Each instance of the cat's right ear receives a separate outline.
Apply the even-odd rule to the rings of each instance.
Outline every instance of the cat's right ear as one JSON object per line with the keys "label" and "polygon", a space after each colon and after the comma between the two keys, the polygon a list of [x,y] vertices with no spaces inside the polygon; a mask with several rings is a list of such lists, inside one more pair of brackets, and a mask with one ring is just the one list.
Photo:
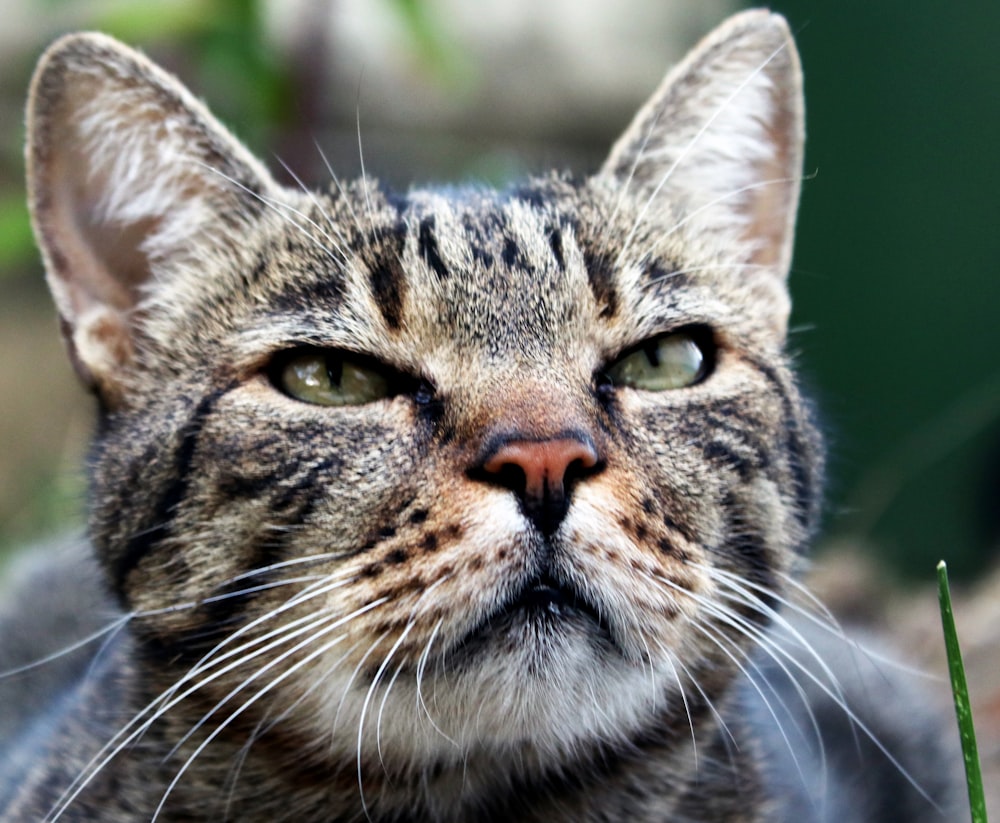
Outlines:
{"label": "cat's right ear", "polygon": [[57,41],[43,56],[33,78],[27,112],[27,161],[29,200],[35,230],[73,364],[83,380],[111,409],[124,401],[124,379],[133,364],[137,326],[144,299],[182,269],[200,266],[208,249],[217,254],[228,244],[236,245],[276,185],[264,169],[179,82],[138,53],[102,34],[74,34]]}

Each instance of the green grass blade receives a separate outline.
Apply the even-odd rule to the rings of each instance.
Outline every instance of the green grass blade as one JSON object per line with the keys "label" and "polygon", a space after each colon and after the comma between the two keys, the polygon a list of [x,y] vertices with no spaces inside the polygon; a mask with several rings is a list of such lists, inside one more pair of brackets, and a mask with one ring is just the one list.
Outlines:
{"label": "green grass blade", "polygon": [[953,616],[946,564],[942,560],[937,567],[939,587],[939,600],[955,708],[961,739],[972,819],[972,823],[987,823],[987,817],[982,777],[965,672]]}

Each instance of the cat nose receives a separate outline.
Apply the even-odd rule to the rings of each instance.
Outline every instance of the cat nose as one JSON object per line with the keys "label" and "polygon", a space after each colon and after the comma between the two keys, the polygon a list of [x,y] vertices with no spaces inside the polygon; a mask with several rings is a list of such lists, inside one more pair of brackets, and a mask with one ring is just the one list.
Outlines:
{"label": "cat nose", "polygon": [[483,479],[511,490],[516,494],[526,515],[544,535],[549,536],[555,532],[568,510],[570,493],[577,481],[600,470],[600,459],[592,439],[587,434],[573,434],[537,440],[506,438],[492,445],[480,463],[480,475]]}

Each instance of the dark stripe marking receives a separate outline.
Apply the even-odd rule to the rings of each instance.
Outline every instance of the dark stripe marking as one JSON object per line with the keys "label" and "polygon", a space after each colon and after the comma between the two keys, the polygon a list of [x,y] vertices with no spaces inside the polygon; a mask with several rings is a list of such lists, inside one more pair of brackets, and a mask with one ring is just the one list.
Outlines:
{"label": "dark stripe marking", "polygon": [[703,455],[707,461],[720,461],[738,473],[741,481],[745,482],[750,479],[754,467],[750,460],[738,454],[726,445],[718,441],[711,441],[703,446]]}
{"label": "dark stripe marking", "polygon": [[435,218],[431,216],[421,220],[418,232],[418,252],[420,256],[441,280],[447,279],[449,271],[440,254],[436,238],[434,234]]}
{"label": "dark stripe marking", "polygon": [[596,301],[600,307],[600,318],[611,318],[615,316],[618,310],[619,299],[613,283],[613,262],[611,257],[607,252],[595,250],[585,246],[582,251],[589,284]]}
{"label": "dark stripe marking", "polygon": [[800,397],[799,405],[794,404],[788,390],[772,367],[752,358],[747,358],[747,362],[761,373],[773,386],[781,398],[785,422],[785,448],[788,455],[788,462],[792,475],[793,491],[796,502],[796,517],[804,527],[812,529],[817,526],[818,514],[821,506],[822,482],[818,476],[819,472],[811,465],[817,461],[822,461],[822,454],[819,444],[809,444],[809,433],[804,431],[800,417],[810,414],[807,401]]}
{"label": "dark stripe marking", "polygon": [[403,275],[402,266],[398,258],[388,257],[380,260],[371,267],[369,274],[369,280],[374,300],[387,326],[393,330],[399,329],[401,322],[403,299]]}
{"label": "dark stripe marking", "polygon": [[166,488],[154,510],[149,525],[129,540],[124,550],[117,560],[114,570],[115,589],[119,596],[124,595],[126,577],[155,546],[168,536],[179,505],[187,494],[191,465],[201,431],[207,418],[221,398],[234,388],[236,384],[232,384],[207,395],[201,400],[190,418],[181,429],[181,442],[178,450],[173,474],[175,478]]}
{"label": "dark stripe marking", "polygon": [[[751,526],[740,514],[741,504],[733,495],[727,494],[722,504],[725,511],[728,538],[718,551],[732,562],[738,562],[740,575],[753,584],[752,591],[763,603],[765,608],[774,609],[777,603],[775,596],[775,575],[769,545],[758,529]],[[760,607],[755,608],[742,602],[742,597],[737,595],[738,602],[732,606],[761,626],[770,623],[770,617],[762,612]]]}
{"label": "dark stripe marking", "polygon": [[565,271],[566,266],[563,247],[562,233],[560,227],[554,227],[549,234],[549,244],[558,267],[561,271]]}
{"label": "dark stripe marking", "polygon": [[506,237],[501,255],[504,266],[512,271],[521,271],[529,274],[533,272],[533,268],[524,256],[521,249],[513,238]]}

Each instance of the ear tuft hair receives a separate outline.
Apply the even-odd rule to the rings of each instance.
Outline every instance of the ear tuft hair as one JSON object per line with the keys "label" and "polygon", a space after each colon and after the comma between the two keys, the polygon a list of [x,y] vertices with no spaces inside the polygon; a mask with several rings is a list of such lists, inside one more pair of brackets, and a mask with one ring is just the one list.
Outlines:
{"label": "ear tuft hair", "polygon": [[804,132],[804,107],[799,59],[787,25],[781,16],[760,10],[738,14],[711,33],[669,74],[614,147],[601,172],[635,202],[643,221],[670,220],[665,230],[675,230],[679,223],[700,245],[722,250],[721,256],[768,270],[782,280],[790,267],[794,224],[800,188]]}

